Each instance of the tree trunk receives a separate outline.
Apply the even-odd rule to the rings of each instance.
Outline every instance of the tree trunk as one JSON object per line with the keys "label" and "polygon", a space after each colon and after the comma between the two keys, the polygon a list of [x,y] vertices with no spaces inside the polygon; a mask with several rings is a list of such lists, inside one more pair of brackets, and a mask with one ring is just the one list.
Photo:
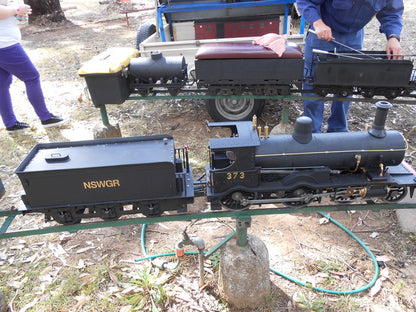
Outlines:
{"label": "tree trunk", "polygon": [[46,24],[52,22],[59,22],[66,21],[66,18],[60,4],[60,0],[27,0],[24,2],[30,5],[32,9],[32,13],[29,17],[29,24],[35,24],[39,25]]}

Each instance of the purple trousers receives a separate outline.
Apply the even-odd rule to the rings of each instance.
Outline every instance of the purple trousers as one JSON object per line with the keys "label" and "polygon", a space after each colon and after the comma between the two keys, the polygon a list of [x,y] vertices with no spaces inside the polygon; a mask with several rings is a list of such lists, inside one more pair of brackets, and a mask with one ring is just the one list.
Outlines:
{"label": "purple trousers", "polygon": [[0,114],[4,124],[7,128],[15,125],[17,119],[14,113],[9,89],[12,82],[12,76],[15,76],[25,83],[27,96],[29,100],[40,120],[45,120],[50,119],[51,115],[46,106],[40,82],[40,77],[39,73],[20,44],[16,44],[9,47],[0,49]]}

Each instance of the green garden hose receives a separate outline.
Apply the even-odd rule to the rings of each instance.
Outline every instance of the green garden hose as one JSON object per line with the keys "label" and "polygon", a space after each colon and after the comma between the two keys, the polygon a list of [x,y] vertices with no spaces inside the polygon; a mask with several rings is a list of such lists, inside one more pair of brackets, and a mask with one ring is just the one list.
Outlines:
{"label": "green garden hose", "polygon": [[[343,291],[337,291],[325,289],[317,287],[313,287],[308,284],[295,279],[282,273],[277,271],[272,268],[269,268],[270,271],[286,279],[299,285],[307,287],[317,291],[323,292],[331,294],[342,295],[348,295],[357,293],[362,292],[368,289],[374,285],[377,280],[379,273],[379,266],[376,259],[374,255],[370,250],[358,237],[345,227],[337,221],[321,212],[317,213],[326,218],[343,230],[358,242],[370,256],[373,262],[375,271],[374,276],[370,283],[363,287],[355,290]],[[144,257],[142,258],[136,259],[136,261],[148,260],[152,260],[159,257],[171,256],[175,256],[174,252],[148,256],[145,246],[145,238],[146,224],[143,224],[141,234],[141,246]],[[199,252],[185,252],[185,254],[190,255],[197,255]],[[178,266],[180,261],[178,259]]]}

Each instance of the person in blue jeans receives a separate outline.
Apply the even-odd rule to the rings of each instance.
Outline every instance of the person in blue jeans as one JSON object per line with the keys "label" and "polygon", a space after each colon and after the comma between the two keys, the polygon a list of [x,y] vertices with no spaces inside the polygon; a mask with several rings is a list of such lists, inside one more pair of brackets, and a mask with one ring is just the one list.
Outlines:
{"label": "person in blue jeans", "polygon": [[[308,23],[310,28],[314,30],[314,33],[308,32],[305,39],[304,64],[304,89],[311,90],[317,55],[311,51],[315,49],[330,51],[336,50],[347,50],[331,40],[334,40],[358,50],[362,49],[364,33],[363,29],[375,15],[380,23],[380,32],[385,34],[387,40],[386,51],[390,58],[397,59],[401,58],[400,34],[402,29],[403,0],[297,0],[297,6],[301,14]],[[331,107],[331,114],[327,121],[327,132],[343,132],[348,131],[347,115],[349,110],[350,102],[333,100]],[[304,100],[304,115],[312,118],[312,132],[317,133],[322,131],[324,108],[324,102],[316,100]],[[315,95],[312,93],[304,95]]]}
{"label": "person in blue jeans", "polygon": [[0,114],[7,131],[12,132],[24,130],[31,127],[27,123],[18,121],[14,113],[10,92],[10,88],[12,81],[12,76],[15,76],[24,82],[26,87],[27,96],[30,102],[44,127],[49,127],[59,125],[65,122],[61,117],[51,114],[46,106],[44,96],[41,88],[40,77],[39,73],[24,50],[20,43],[21,39],[21,34],[15,17],[31,14],[31,6],[23,4],[18,6],[9,6],[7,0],[0,0]]}

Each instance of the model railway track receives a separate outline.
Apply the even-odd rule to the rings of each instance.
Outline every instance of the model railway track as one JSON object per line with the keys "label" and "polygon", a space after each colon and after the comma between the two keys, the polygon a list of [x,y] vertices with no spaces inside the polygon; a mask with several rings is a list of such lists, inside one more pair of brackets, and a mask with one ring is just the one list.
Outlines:
{"label": "model railway track", "polygon": [[[208,95],[206,89],[192,89],[186,90],[181,90],[181,93],[175,96],[171,95],[164,90],[153,90],[151,95],[144,97],[139,95],[133,94],[127,100],[140,101],[165,100],[173,100],[177,99],[190,100],[219,100],[223,99],[232,100],[250,99],[259,100],[277,100],[287,102],[309,100],[333,101],[335,97],[329,96],[322,97],[312,96],[303,96],[302,93],[307,91],[295,89],[291,91],[291,95]],[[364,98],[360,95],[354,93],[354,97],[338,97],[337,100],[344,101],[348,101],[364,103],[375,103],[385,98],[383,97]],[[411,94],[405,97],[399,97],[389,101],[390,103],[406,105],[416,105],[416,94]],[[109,125],[109,121],[107,112],[106,105],[99,106],[102,121],[104,125]],[[285,106],[283,109],[287,109]]]}
{"label": "model railway track", "polygon": [[124,218],[116,220],[106,221],[90,221],[72,225],[53,225],[41,228],[37,228],[21,230],[8,229],[12,227],[16,217],[25,213],[24,211],[0,211],[0,217],[6,218],[0,226],[0,239],[6,239],[16,237],[21,237],[46,234],[64,232],[76,232],[82,230],[102,228],[109,227],[159,223],[163,222],[182,221],[186,221],[198,219],[223,218],[242,218],[250,216],[254,216],[280,214],[285,214],[301,212],[338,211],[359,210],[375,210],[373,211],[392,209],[412,209],[416,208],[416,203],[398,203],[390,204],[384,203],[365,203],[361,204],[333,205],[300,207],[295,209],[283,206],[268,208],[260,208],[237,211],[225,211],[176,214],[172,214],[155,217],[146,217]]}
{"label": "model railway track", "polygon": [[[333,101],[335,97],[331,96],[320,97],[318,96],[303,96],[302,93],[311,92],[306,90],[292,90],[290,95],[211,95],[207,94],[207,90],[201,89],[197,89],[193,90],[181,90],[183,94],[179,94],[175,96],[170,95],[164,90],[153,90],[153,94],[145,97],[133,94],[127,99],[132,100],[160,100],[183,99],[253,99],[276,100],[293,101],[314,100]],[[337,100],[342,101],[362,102],[375,103],[381,100],[386,100],[382,97],[364,98],[357,93],[352,97],[337,97]],[[390,103],[403,104],[416,104],[416,94],[411,94],[405,97],[399,97],[389,100]]]}

